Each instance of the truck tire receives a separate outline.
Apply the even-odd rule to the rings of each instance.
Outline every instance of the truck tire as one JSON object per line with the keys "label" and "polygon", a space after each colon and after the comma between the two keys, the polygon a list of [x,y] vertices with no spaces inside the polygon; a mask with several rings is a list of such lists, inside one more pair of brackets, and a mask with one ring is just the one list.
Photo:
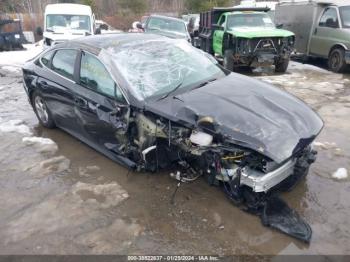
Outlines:
{"label": "truck tire", "polygon": [[223,67],[226,69],[230,71],[233,71],[234,67],[233,55],[233,51],[231,50],[227,50],[224,52]]}
{"label": "truck tire", "polygon": [[280,73],[285,73],[288,67],[289,63],[289,58],[285,59],[282,59],[275,63],[275,72]]}
{"label": "truck tire", "polygon": [[340,73],[344,71],[347,65],[346,66],[345,59],[345,52],[343,48],[335,48],[330,52],[328,60],[328,66],[331,71],[338,73]]}

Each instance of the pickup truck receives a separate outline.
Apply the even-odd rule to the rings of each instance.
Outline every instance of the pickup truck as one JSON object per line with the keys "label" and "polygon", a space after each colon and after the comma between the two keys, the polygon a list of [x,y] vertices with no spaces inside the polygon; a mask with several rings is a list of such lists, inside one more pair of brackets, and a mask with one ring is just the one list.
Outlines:
{"label": "pickup truck", "polygon": [[289,31],[276,28],[270,17],[267,13],[270,8],[237,8],[214,8],[208,12],[201,13],[199,31],[200,45],[202,50],[211,54],[223,62],[223,66],[228,70],[235,71],[238,67],[247,66],[252,68],[275,65],[275,72],[285,72],[288,66],[291,52],[293,51],[295,38],[294,33]]}

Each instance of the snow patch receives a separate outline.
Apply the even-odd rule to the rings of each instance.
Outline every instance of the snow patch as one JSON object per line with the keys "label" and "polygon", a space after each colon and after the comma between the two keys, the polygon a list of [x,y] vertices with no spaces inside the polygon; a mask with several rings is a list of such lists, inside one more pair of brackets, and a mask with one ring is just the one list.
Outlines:
{"label": "snow patch", "polygon": [[0,65],[13,67],[10,69],[12,70],[16,66],[20,67],[27,61],[33,58],[41,52],[43,51],[43,50],[42,46],[34,44],[27,44],[29,45],[24,45],[24,46],[26,50],[17,51],[13,51],[1,52],[0,55]]}
{"label": "snow patch", "polygon": [[4,122],[0,124],[0,132],[8,133],[12,132],[16,132],[17,133],[31,135],[32,133],[30,129],[27,125],[24,124],[24,121],[20,120],[9,120],[11,121]]}
{"label": "snow patch", "polygon": [[51,145],[56,143],[52,140],[47,138],[37,137],[24,137],[22,140],[25,144],[30,145],[34,144]]}
{"label": "snow patch", "polygon": [[348,173],[346,168],[338,168],[338,170],[332,174],[332,177],[339,180],[346,179],[348,177]]}
{"label": "snow patch", "polygon": [[98,203],[102,208],[107,208],[116,206],[122,201],[128,198],[129,196],[127,192],[120,185],[116,183],[104,184],[97,185],[78,182],[74,187],[72,191],[74,195],[79,195],[82,201],[87,203],[94,204]]}
{"label": "snow patch", "polygon": [[2,69],[10,72],[16,72],[14,73],[20,72],[21,69],[19,67],[9,66],[2,66]]}
{"label": "snow patch", "polygon": [[24,137],[22,140],[23,143],[29,146],[33,146],[37,147],[37,151],[41,153],[55,153],[58,149],[58,147],[56,143],[52,140],[47,138],[37,137]]}
{"label": "snow patch", "polygon": [[50,159],[43,161],[39,164],[41,168],[48,172],[44,172],[47,174],[51,172],[61,173],[68,170],[70,166],[70,160],[63,156],[57,156],[59,157],[54,157]]}
{"label": "snow patch", "polygon": [[313,145],[317,147],[319,147],[323,149],[327,149],[334,148],[337,146],[335,142],[319,142],[315,141],[314,143],[313,141]]}

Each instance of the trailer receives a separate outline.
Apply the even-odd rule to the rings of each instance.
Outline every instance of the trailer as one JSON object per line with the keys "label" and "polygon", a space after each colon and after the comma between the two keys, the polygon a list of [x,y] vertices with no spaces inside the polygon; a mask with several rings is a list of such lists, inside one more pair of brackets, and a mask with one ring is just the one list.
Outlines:
{"label": "trailer", "polygon": [[0,19],[0,51],[9,51],[15,49],[23,49],[22,45],[26,42],[25,38],[23,34],[22,27],[21,23],[19,19]]}

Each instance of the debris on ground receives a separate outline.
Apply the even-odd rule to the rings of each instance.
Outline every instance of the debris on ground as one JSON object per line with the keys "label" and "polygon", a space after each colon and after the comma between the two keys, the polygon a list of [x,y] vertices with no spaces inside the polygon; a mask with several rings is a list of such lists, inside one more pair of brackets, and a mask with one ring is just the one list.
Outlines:
{"label": "debris on ground", "polygon": [[299,216],[297,212],[290,208],[281,198],[277,197],[272,197],[266,202],[261,215],[261,220],[264,225],[278,230],[286,234],[306,242],[309,243],[311,239],[312,234],[312,230],[310,226]]}

